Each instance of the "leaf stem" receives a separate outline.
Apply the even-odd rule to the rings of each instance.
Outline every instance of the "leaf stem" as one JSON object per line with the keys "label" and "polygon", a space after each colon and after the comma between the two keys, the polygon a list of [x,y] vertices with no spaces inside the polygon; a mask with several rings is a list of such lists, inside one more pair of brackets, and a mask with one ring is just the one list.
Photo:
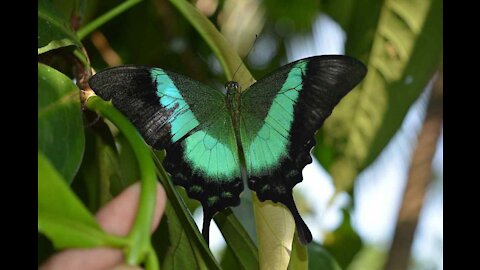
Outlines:
{"label": "leaf stem", "polygon": [[101,26],[115,17],[120,14],[137,4],[141,2],[143,0],[128,0],[114,8],[101,16],[92,21],[77,31],[77,37],[81,40],[85,38],[87,36],[92,32]]}
{"label": "leaf stem", "polygon": [[153,247],[150,244],[149,248],[145,263],[145,269],[148,270],[159,270],[160,268],[158,258],[156,253]]}
{"label": "leaf stem", "polygon": [[83,54],[81,50],[77,49],[73,51],[74,56],[81,62],[85,70],[89,70],[90,69],[90,65],[88,61],[86,56]]}

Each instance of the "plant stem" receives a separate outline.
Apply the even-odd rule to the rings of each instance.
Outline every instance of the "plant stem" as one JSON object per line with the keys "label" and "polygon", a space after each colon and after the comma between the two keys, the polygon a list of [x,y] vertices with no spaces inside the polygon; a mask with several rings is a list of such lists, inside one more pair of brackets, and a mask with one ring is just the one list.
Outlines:
{"label": "plant stem", "polygon": [[146,270],[159,270],[160,268],[158,259],[155,251],[153,247],[151,245],[149,248],[148,254],[146,258],[145,267]]}
{"label": "plant stem", "polygon": [[145,144],[142,138],[133,125],[117,110],[109,103],[96,96],[90,96],[86,102],[87,108],[93,110],[103,117],[109,119],[125,136],[128,141],[131,145],[139,165],[141,187],[138,210],[135,220],[131,230],[127,238],[129,239],[129,245],[126,249],[125,259],[127,264],[134,265],[138,265],[145,259],[151,248],[150,243],[150,233],[156,200],[157,184],[157,180],[155,170],[155,166],[151,157],[150,150]]}
{"label": "plant stem", "polygon": [[92,32],[101,26],[115,17],[120,14],[137,4],[141,2],[141,0],[128,0],[114,8],[86,25],[77,31],[77,37],[81,40],[85,38],[87,36]]}

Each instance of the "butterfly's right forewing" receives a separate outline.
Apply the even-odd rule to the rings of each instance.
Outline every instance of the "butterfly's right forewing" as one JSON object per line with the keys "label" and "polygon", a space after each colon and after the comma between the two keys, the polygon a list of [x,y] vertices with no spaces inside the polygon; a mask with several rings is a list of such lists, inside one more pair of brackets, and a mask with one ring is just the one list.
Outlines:
{"label": "butterfly's right forewing", "polygon": [[366,67],[357,60],[346,56],[331,55],[327,56],[318,56],[302,59],[281,67],[258,81],[242,94],[242,102],[240,128],[241,139],[244,152],[249,188],[255,192],[261,201],[268,200],[282,203],[290,209],[295,220],[300,241],[305,244],[312,240],[311,232],[301,218],[295,205],[292,194],[293,187],[303,179],[302,174],[303,167],[312,162],[310,151],[315,144],[314,134],[319,129],[341,99],[357,85],[364,77],[366,73]]}

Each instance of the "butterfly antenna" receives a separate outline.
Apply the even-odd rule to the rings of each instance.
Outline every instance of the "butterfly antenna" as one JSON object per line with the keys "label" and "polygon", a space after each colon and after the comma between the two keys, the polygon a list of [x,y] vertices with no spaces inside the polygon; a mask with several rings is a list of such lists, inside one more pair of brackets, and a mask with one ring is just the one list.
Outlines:
{"label": "butterfly antenna", "polygon": [[232,79],[233,82],[235,77],[235,76],[238,71],[240,68],[245,59],[246,59],[252,50],[253,49],[258,37],[258,33],[257,35],[256,33],[255,38],[252,44],[252,45],[247,53],[242,59],[242,60],[239,64],[234,73]]}

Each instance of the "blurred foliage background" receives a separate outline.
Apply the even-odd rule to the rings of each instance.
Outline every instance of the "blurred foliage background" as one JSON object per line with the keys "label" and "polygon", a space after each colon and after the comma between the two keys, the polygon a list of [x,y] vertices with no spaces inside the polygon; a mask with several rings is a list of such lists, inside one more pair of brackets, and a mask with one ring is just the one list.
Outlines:
{"label": "blurred foliage background", "polygon": [[[376,0],[362,1],[344,0],[300,1],[246,0],[195,0],[189,2],[213,23],[242,59],[256,80],[288,62],[317,54],[346,54],[358,58],[368,66],[369,71],[364,81],[342,101],[318,133],[313,155],[327,174],[333,191],[329,194],[315,191],[326,200],[324,208],[333,208],[338,197],[346,196],[349,202],[335,208],[341,217],[336,225],[322,231],[309,225],[316,237],[307,250],[293,249],[291,262],[288,269],[443,269],[442,263],[422,260],[411,251],[422,206],[434,176],[443,178],[441,166],[432,174],[431,164],[441,131],[442,115],[442,92],[443,0]],[[226,81],[225,73],[212,49],[172,1],[154,0],[138,1],[50,0],[39,3],[39,32],[38,45],[39,61],[56,69],[83,90],[90,71],[84,68],[86,60],[94,70],[125,64],[140,64],[162,67],[221,89]],[[62,175],[82,202],[93,212],[139,177],[138,167],[125,137],[107,120],[98,120],[95,114],[87,110],[80,111],[80,100],[74,96],[78,91],[73,83],[69,90],[50,91],[53,79],[41,75],[43,67],[39,66],[39,148]],[[404,185],[397,188],[398,208],[390,211],[397,223],[392,222],[391,243],[374,246],[358,232],[358,221],[354,222],[358,183],[363,178],[375,178],[376,174],[368,171],[393,168],[382,156],[395,136],[402,132],[411,137],[403,146],[394,148],[403,153],[403,161],[393,166],[395,172],[402,172]],[[169,269],[196,269],[204,267],[192,253],[188,242],[173,243],[176,227],[187,226],[173,217],[175,210],[170,207],[152,241],[162,266]],[[241,206],[231,210],[255,244],[256,232],[253,219],[252,200],[248,192],[243,193]],[[230,245],[222,245],[214,255],[223,269],[249,269],[238,257]],[[123,3],[132,3],[124,12],[113,16],[91,31],[85,31],[85,26]],[[295,197],[303,214],[318,215],[318,206],[298,190]],[[52,244],[43,234],[39,234],[39,264],[53,252]],[[44,113],[51,102],[65,96],[74,100],[65,108]],[[192,214],[200,205],[187,198],[183,189],[176,188]],[[405,118],[410,109],[417,119],[416,127],[410,128]],[[51,131],[50,126],[59,124],[68,127],[58,131]],[[370,183],[388,182],[392,179],[373,179]]]}

